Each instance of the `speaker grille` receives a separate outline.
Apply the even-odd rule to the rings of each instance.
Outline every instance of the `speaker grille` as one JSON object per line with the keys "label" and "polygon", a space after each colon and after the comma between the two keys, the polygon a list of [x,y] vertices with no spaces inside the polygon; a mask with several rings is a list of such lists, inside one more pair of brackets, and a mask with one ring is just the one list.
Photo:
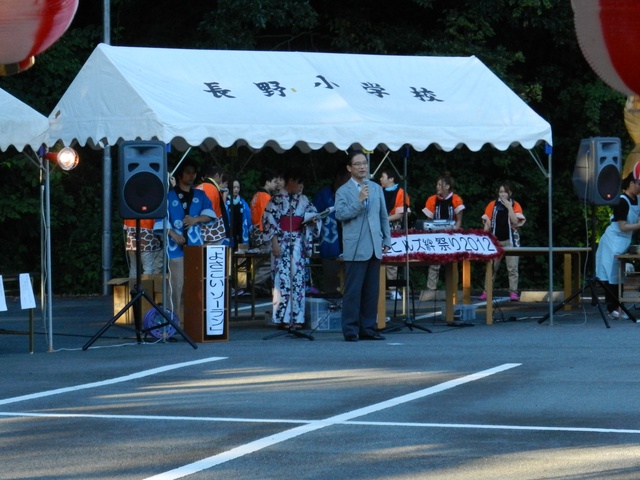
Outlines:
{"label": "speaker grille", "polygon": [[581,140],[572,179],[575,191],[579,199],[593,205],[616,205],[619,201],[619,197],[621,182],[620,172],[621,166],[621,154],[620,139],[613,137],[593,137]]}
{"label": "speaker grille", "polygon": [[605,165],[598,175],[596,188],[600,197],[608,201],[615,199],[620,192],[620,171],[613,165]]}
{"label": "speaker grille", "polygon": [[159,178],[151,173],[147,172],[142,172],[133,175],[126,183],[124,187],[123,196],[128,208],[139,215],[144,215],[156,211],[163,204],[165,195],[163,184]]}

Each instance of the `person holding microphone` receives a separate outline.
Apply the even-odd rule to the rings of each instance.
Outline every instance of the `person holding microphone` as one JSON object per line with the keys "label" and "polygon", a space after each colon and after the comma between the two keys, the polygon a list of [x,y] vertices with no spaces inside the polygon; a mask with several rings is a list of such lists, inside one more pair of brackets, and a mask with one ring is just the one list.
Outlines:
{"label": "person holding microphone", "polygon": [[[488,204],[482,217],[485,231],[490,231],[497,239],[503,247],[520,247],[520,237],[518,229],[523,226],[526,220],[521,205],[512,198],[512,185],[506,181],[501,183],[498,190],[498,198]],[[509,283],[510,300],[515,302],[521,300],[518,293],[519,271],[518,273],[519,256],[506,256],[505,260],[507,268]],[[501,257],[493,261],[493,276],[494,282],[501,263]],[[478,299],[487,300],[486,288]]]}
{"label": "person holding microphone", "polygon": [[346,342],[355,342],[362,340],[385,340],[376,329],[377,321],[377,307],[379,292],[379,278],[381,262],[383,253],[387,253],[391,246],[391,240],[388,216],[382,188],[378,184],[369,182],[369,163],[366,156],[360,152],[355,152],[350,155],[346,168],[351,178],[337,190],[335,204],[336,219],[342,223],[343,239],[343,255],[345,270],[345,285],[343,294],[342,317],[342,330]]}

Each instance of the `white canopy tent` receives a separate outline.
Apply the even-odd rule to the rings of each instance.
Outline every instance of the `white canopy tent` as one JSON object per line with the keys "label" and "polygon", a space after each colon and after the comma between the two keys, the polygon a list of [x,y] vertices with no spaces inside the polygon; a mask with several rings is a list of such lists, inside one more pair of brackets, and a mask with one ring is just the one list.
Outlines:
{"label": "white canopy tent", "polygon": [[[324,148],[345,150],[355,145],[371,150],[380,147],[396,151],[407,145],[420,152],[433,144],[448,152],[463,145],[475,152],[487,143],[500,150],[519,145],[529,150],[549,180],[549,216],[551,212],[551,155],[546,173],[532,149],[540,143],[552,144],[551,127],[475,57],[433,57],[281,52],[192,50],[117,47],[101,44],[96,48],[49,117],[51,139],[97,147],[117,144],[121,140],[160,140],[177,148],[246,145],[256,149],[269,146],[282,151],[297,147],[304,151]],[[550,295],[552,291],[552,231],[549,217],[550,274]]]}
{"label": "white canopy tent", "polygon": [[118,47],[101,44],[95,49],[50,116],[50,136],[67,144],[76,139],[81,145],[116,144],[118,140],[157,139],[181,149],[202,144],[228,147],[240,141],[254,148],[273,146],[286,150],[298,145],[304,150],[326,148],[346,149],[356,143],[369,150],[382,145],[395,151],[408,144],[420,152],[434,143],[447,152],[462,144],[475,152],[488,143],[502,151],[517,143],[529,150],[540,142],[552,143],[550,126],[475,57],[413,57],[283,52],[188,50]]}
{"label": "white canopy tent", "polygon": [[[4,151],[11,146],[15,147],[18,151],[23,151],[28,146],[36,153],[43,144],[48,143],[48,135],[49,121],[46,117],[0,88],[0,150]],[[49,173],[48,164],[40,159],[36,159],[28,157],[42,172],[40,198],[42,217],[42,229],[41,236],[43,244],[41,263],[41,302],[42,312],[47,328],[47,343],[50,352],[53,348],[52,305],[50,239],[50,229],[48,175]]]}
{"label": "white canopy tent", "polygon": [[46,143],[49,125],[48,118],[0,88],[0,150],[5,151],[11,146],[15,147],[19,151],[23,151],[26,146],[30,146],[33,150],[37,150],[43,143]]}

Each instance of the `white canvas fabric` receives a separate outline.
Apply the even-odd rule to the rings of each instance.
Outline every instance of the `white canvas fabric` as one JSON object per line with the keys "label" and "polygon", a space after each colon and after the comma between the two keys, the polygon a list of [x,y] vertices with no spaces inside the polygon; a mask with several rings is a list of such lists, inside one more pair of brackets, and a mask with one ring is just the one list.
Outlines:
{"label": "white canvas fabric", "polygon": [[114,145],[120,140],[161,140],[183,150],[190,146],[231,146],[237,142],[258,149],[268,145],[283,151],[298,145],[303,151],[325,148],[345,150],[354,145],[370,150],[380,146],[396,151],[409,144],[419,152],[434,144],[447,152],[463,144],[475,152],[487,143],[502,151],[515,144],[529,149],[541,142],[552,144],[550,125],[536,113],[475,57],[425,57],[285,52],[194,50],[118,47],[101,44],[94,51],[50,115],[50,138],[69,144],[75,139],[82,145]]}
{"label": "white canvas fabric", "polygon": [[47,132],[49,125],[48,118],[0,88],[0,150],[4,151],[11,146],[14,146],[18,151],[22,151],[28,145],[37,150],[47,139]]}

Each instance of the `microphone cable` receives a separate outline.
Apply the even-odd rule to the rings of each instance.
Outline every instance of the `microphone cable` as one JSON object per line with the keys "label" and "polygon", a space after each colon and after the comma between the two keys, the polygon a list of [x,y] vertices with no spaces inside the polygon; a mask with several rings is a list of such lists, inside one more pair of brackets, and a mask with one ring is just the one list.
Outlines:
{"label": "microphone cable", "polygon": [[[364,223],[367,220],[369,207],[369,199],[368,196],[365,202],[365,214],[361,221],[360,230],[358,237],[358,241],[357,241],[352,260],[350,261],[355,261],[355,256],[356,256],[359,244],[362,234]],[[363,182],[365,186],[368,186],[369,180],[365,179]]]}

